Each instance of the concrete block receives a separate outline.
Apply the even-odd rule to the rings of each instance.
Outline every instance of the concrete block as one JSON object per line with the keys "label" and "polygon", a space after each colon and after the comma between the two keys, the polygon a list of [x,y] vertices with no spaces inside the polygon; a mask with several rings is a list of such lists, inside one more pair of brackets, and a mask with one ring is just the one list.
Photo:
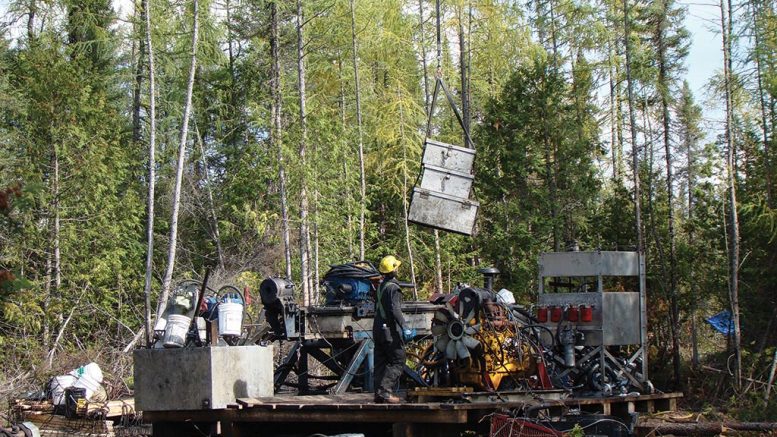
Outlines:
{"label": "concrete block", "polygon": [[229,404],[234,404],[237,398],[273,396],[273,352],[272,345],[266,346],[246,346],[167,349],[139,349],[134,352],[134,377],[136,409],[142,411],[158,411],[220,409],[224,408]]}

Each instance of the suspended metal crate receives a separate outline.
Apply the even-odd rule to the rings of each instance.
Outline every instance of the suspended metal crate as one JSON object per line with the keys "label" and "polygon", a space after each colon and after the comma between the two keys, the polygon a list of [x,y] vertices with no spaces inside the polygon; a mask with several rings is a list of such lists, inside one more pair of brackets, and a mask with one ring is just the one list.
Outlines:
{"label": "suspended metal crate", "polygon": [[470,174],[431,165],[425,165],[422,170],[422,174],[420,184],[420,188],[431,191],[434,191],[456,197],[468,199],[474,178]]}
{"label": "suspended metal crate", "polygon": [[471,235],[474,229],[479,203],[471,200],[421,188],[414,187],[408,217],[408,221],[438,229],[467,235]]}
{"label": "suspended metal crate", "polygon": [[[468,235],[473,234],[479,205],[477,201],[469,200],[473,181],[473,170],[475,154],[474,146],[453,97],[439,74],[436,79],[431,105],[428,112],[427,129],[420,178],[413,189],[408,214],[408,221],[442,230]],[[432,129],[431,122],[440,88],[444,92],[449,104],[465,134],[465,144],[473,148],[457,146],[429,139]]]}
{"label": "suspended metal crate", "polygon": [[474,162],[475,150],[427,139],[424,145],[424,154],[422,160],[423,166],[433,166],[455,171],[462,173],[471,174]]}

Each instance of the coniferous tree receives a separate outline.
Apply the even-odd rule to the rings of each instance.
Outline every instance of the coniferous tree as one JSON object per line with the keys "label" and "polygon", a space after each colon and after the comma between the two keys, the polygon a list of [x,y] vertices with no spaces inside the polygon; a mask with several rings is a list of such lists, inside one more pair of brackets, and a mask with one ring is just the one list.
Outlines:
{"label": "coniferous tree", "polygon": [[673,0],[658,0],[646,11],[648,15],[647,24],[651,29],[651,41],[656,54],[657,70],[656,86],[660,105],[660,115],[665,156],[666,170],[669,251],[668,282],[667,286],[669,293],[671,309],[671,326],[674,381],[675,386],[679,386],[681,382],[680,368],[681,364],[679,335],[680,327],[680,320],[676,278],[676,252],[674,206],[674,183],[671,120],[672,93],[677,75],[683,71],[683,61],[688,52],[687,33],[682,26],[684,18],[684,10],[675,6]]}

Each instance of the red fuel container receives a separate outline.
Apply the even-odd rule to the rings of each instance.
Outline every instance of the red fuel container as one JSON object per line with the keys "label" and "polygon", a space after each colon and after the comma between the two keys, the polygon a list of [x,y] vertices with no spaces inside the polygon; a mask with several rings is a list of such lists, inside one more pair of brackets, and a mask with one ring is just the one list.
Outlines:
{"label": "red fuel container", "polygon": [[551,321],[554,322],[558,322],[562,319],[563,313],[563,308],[560,306],[553,306],[550,308],[551,316]]}
{"label": "red fuel container", "polygon": [[579,307],[577,306],[570,306],[567,310],[567,320],[571,322],[577,322],[579,319]]}
{"label": "red fuel container", "polygon": [[538,322],[541,323],[546,323],[548,320],[548,308],[546,307],[537,307],[536,311],[537,315]]}
{"label": "red fuel container", "polygon": [[593,318],[593,314],[592,313],[593,307],[589,305],[583,305],[580,310],[580,318],[582,322],[591,322]]}

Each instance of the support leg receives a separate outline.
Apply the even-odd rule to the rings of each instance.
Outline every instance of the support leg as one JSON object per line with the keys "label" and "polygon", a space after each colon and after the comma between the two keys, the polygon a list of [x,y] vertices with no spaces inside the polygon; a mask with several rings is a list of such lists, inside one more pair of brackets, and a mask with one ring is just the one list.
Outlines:
{"label": "support leg", "polygon": [[332,391],[335,394],[341,394],[346,391],[354,377],[357,373],[359,368],[367,355],[367,352],[373,340],[366,339],[360,341],[358,348],[346,369],[338,382]]}

